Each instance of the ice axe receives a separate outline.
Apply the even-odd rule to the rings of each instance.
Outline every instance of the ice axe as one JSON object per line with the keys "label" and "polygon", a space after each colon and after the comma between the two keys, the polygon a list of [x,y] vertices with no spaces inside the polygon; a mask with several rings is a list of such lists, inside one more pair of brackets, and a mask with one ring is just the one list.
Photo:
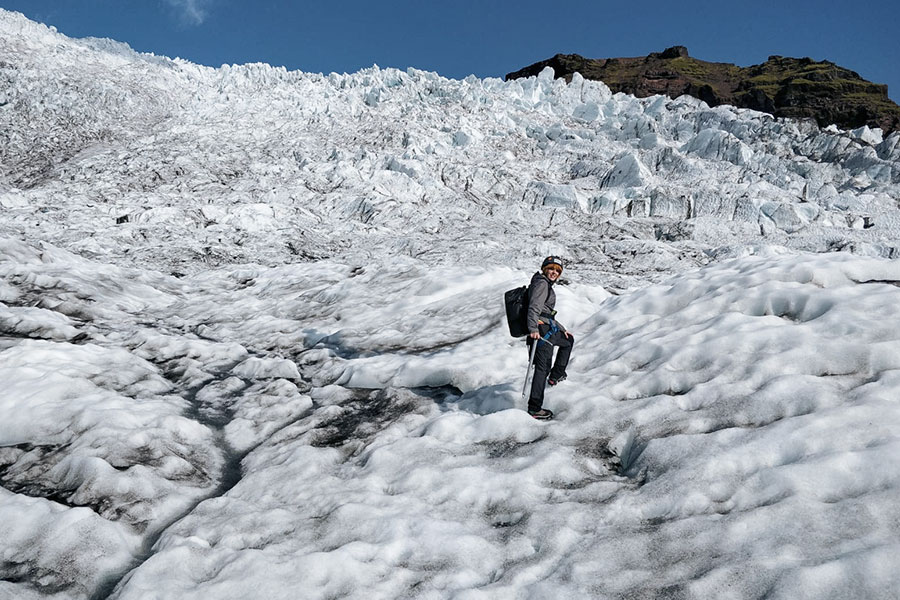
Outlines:
{"label": "ice axe", "polygon": [[525,399],[529,378],[531,374],[537,346],[542,340],[535,340],[531,347],[529,362],[527,367],[525,381],[523,387],[522,394],[522,398]]}

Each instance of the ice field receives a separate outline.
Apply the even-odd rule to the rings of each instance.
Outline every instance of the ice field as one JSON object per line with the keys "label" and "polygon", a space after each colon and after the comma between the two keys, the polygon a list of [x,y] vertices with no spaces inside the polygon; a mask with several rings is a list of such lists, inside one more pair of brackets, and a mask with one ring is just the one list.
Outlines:
{"label": "ice field", "polygon": [[[134,52],[110,40],[74,40],[0,9],[0,350],[0,599],[580,598],[891,599],[900,591],[900,241],[900,135],[871,130],[841,131],[685,98],[636,99],[584,80],[449,80],[432,73],[373,68],[353,74],[318,75],[257,65],[209,67]],[[528,417],[521,395],[527,352],[505,329],[501,294],[526,282],[549,252],[568,263],[557,291],[560,318],[577,338],[568,380],[547,391],[548,424]]]}

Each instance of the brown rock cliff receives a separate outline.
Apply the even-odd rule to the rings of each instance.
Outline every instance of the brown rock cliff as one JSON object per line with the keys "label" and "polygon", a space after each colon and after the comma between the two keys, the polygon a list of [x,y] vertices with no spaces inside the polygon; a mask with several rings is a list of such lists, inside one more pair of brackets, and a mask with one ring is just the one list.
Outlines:
{"label": "brown rock cliff", "polygon": [[711,106],[726,104],[767,112],[777,117],[812,118],[821,126],[834,124],[847,130],[865,125],[882,128],[886,134],[900,129],[900,107],[888,98],[886,85],[869,82],[854,72],[827,61],[816,62],[809,58],[791,58],[771,55],[765,63],[748,67],[739,67],[733,64],[709,62],[690,57],[685,46],[675,46],[662,52],[652,53],[645,57],[589,59],[576,54],[561,54],[508,74],[506,80],[536,75],[547,66],[553,67],[556,76],[569,80],[576,71],[587,79],[603,81],[613,92],[622,92],[642,97],[660,94],[674,98],[685,94],[701,99]]}

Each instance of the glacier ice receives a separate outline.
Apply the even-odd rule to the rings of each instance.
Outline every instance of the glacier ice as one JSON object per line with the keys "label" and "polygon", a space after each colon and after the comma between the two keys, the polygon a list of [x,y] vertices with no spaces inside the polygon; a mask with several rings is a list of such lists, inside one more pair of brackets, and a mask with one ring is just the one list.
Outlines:
{"label": "glacier ice", "polygon": [[[634,99],[577,75],[567,84],[547,69],[534,79],[450,79],[418,70],[369,68],[353,74],[306,74],[260,64],[207,67],[136,52],[114,41],[70,38],[0,9],[0,396],[0,598],[492,597],[892,598],[898,579],[898,371],[900,133],[829,128],[683,97]],[[523,282],[546,254],[562,255],[567,264],[558,307],[579,340],[568,381],[547,393],[558,420],[539,424],[520,409],[526,352],[504,329],[500,296]]]}

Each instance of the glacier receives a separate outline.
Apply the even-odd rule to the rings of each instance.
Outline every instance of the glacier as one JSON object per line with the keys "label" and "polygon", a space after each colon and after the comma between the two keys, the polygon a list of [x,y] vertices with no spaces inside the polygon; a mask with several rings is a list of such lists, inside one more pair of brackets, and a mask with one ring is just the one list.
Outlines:
{"label": "glacier", "polygon": [[[568,84],[546,70],[534,79],[448,79],[427,71],[371,68],[350,74],[306,74],[259,64],[208,67],[134,51],[114,40],[70,39],[17,13],[0,10],[0,538],[0,599],[272,598],[894,598],[900,586],[896,557],[900,547],[900,324],[900,134],[864,128],[848,132],[684,97],[634,99],[576,75]],[[567,261],[557,300],[562,319],[578,338],[568,380],[546,394],[557,419],[545,424],[528,417],[520,393],[528,355],[505,329],[500,298],[553,253]]]}

